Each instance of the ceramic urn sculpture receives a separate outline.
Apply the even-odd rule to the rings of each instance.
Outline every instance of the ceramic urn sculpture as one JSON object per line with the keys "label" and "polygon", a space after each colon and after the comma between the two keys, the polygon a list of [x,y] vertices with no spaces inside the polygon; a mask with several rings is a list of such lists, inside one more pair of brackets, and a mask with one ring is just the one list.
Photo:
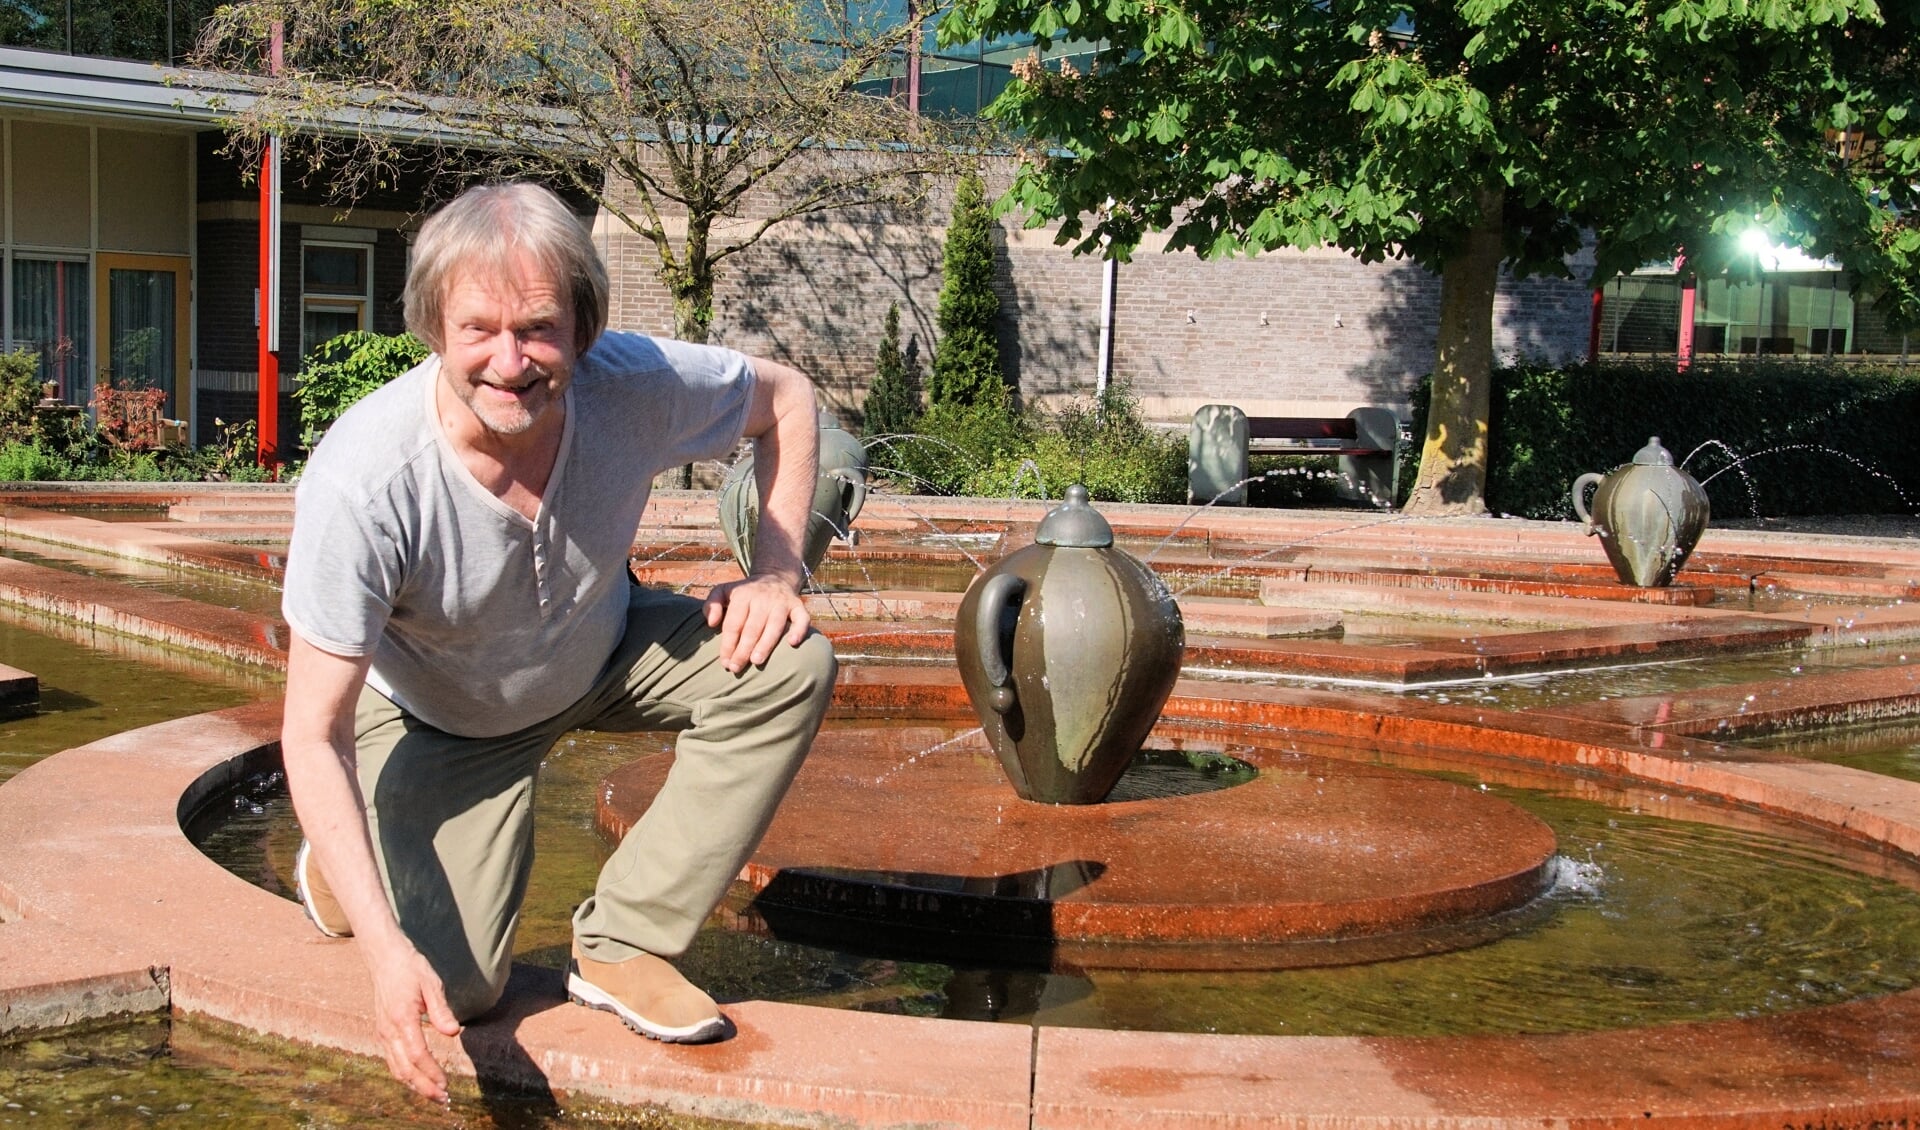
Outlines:
{"label": "ceramic urn sculpture", "polygon": [[[1572,485],[1572,502],[1589,535],[1598,535],[1616,573],[1624,583],[1642,587],[1668,586],[1708,527],[1709,501],[1701,485],[1676,464],[1656,435],[1629,462],[1605,474],[1583,473]],[[1590,512],[1585,502],[1586,488],[1597,483]]]}
{"label": "ceramic urn sculpture", "polygon": [[[864,448],[856,438],[844,430],[833,415],[824,411],[819,413],[819,467],[803,553],[804,564],[809,575],[818,569],[835,537],[846,539],[853,521],[862,509],[868,488],[868,459]],[[760,504],[751,452],[732,467],[720,488],[719,518],[724,537],[743,572],[750,572]]]}
{"label": "ceramic urn sculpture", "polygon": [[1112,527],[1088,503],[1087,489],[1076,484],[1039,525],[1035,542],[1005,557],[976,578],[961,602],[955,634],[961,678],[988,738],[1018,794],[1028,800],[1061,804],[1097,804],[1112,790],[1149,734],[1179,673],[1184,644],[1183,622],[1172,594],[1148,566],[1113,545]]}

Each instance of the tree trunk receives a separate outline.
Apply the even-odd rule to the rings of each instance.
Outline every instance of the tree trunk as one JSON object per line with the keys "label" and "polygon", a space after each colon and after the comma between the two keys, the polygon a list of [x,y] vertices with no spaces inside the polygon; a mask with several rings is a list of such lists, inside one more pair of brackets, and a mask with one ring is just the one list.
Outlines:
{"label": "tree trunk", "polygon": [[708,256],[711,218],[696,215],[690,218],[680,268],[670,273],[663,271],[663,277],[673,298],[674,312],[674,336],[680,340],[700,344],[708,343],[713,315],[714,267]]}
{"label": "tree trunk", "polygon": [[[713,269],[706,257],[706,231],[704,225],[692,224],[689,229],[683,269],[672,272],[662,270],[662,277],[672,295],[674,319],[673,336],[682,341],[704,345],[709,341],[713,312]],[[692,489],[694,465],[686,464],[677,469],[673,484],[681,489]]]}
{"label": "tree trunk", "polygon": [[1488,461],[1488,422],[1490,412],[1494,300],[1502,257],[1503,188],[1487,188],[1475,193],[1481,216],[1461,252],[1447,261],[1442,270],[1441,308],[1430,404],[1418,476],[1404,512],[1422,515],[1484,515]]}
{"label": "tree trunk", "polygon": [[700,344],[706,344],[711,332],[712,310],[711,282],[702,294],[690,289],[684,292],[676,291],[673,297],[674,321],[673,336],[679,340]]}

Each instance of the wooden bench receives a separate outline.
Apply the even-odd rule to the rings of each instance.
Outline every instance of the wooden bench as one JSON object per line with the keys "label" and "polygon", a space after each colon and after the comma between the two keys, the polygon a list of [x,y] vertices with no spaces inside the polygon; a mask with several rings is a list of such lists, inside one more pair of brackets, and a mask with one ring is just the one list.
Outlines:
{"label": "wooden bench", "polygon": [[1376,407],[1357,408],[1344,417],[1249,417],[1237,406],[1205,405],[1193,416],[1189,446],[1189,502],[1245,504],[1249,453],[1338,457],[1343,481],[1335,487],[1344,497],[1383,509],[1393,506],[1399,423],[1392,411]]}
{"label": "wooden bench", "polygon": [[1249,452],[1257,454],[1298,454],[1368,456],[1392,455],[1393,447],[1379,447],[1376,442],[1361,442],[1358,422],[1353,416],[1334,418],[1296,417],[1247,417]]}

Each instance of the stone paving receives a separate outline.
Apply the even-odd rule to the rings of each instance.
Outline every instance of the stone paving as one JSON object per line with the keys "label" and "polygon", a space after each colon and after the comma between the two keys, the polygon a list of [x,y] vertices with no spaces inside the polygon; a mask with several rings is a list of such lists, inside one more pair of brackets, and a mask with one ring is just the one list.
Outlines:
{"label": "stone paving", "polygon": [[[918,1019],[751,1001],[729,1006],[735,1037],[697,1049],[637,1041],[608,1016],[564,1005],[555,974],[521,968],[502,1012],[435,1048],[453,1070],[710,1116],[811,1125],[998,1127],[1433,1127],[1560,1126],[1895,1127],[1920,1119],[1920,990],[1763,1018],[1559,1035],[1441,1038],[1280,1038],[1093,1031]],[[1186,601],[1201,661],[1400,684],[1430,676],[1920,639],[1920,543],[1711,530],[1673,597],[1623,600],[1594,568],[1599,549],[1569,525],[1499,520],[1424,522],[1372,515],[1115,507],[1106,511],[1123,536],[1167,540],[1165,568],[1203,572],[1229,560],[1258,596]],[[370,988],[351,943],[320,939],[293,905],[229,875],[186,842],[180,820],[224,785],[272,761],[279,704],[268,702],[114,736],[43,760],[0,788],[0,1031],[163,1007],[353,1054],[371,1055]],[[1378,692],[1183,679],[1164,714],[1170,723],[1288,729],[1395,751],[1410,765],[1424,748],[1453,751],[1489,781],[1537,781],[1542,773],[1657,785],[1689,803],[1719,800],[1825,829],[1909,863],[1920,858],[1920,784],[1762,751],[1721,749],[1702,735],[1915,712],[1920,667],[1900,664],[1798,680],[1499,712]],[[171,500],[193,524],[106,522],[36,511],[37,497],[0,496],[7,536],[259,576],[273,575],[273,491],[183,492]],[[0,561],[0,601],[270,666],[285,641],[276,622],[90,577]],[[954,561],[954,550],[912,544],[928,531],[984,536],[989,557],[1029,537],[1040,506],[875,498],[861,551]],[[813,598],[824,628],[848,649],[888,640],[905,651],[946,649],[954,593],[886,593]],[[708,584],[719,548],[710,496],[662,495],[639,536],[641,571]],[[872,663],[844,667],[837,711],[955,714],[964,700],[950,668]],[[1342,645],[1327,634],[1346,616],[1373,607],[1444,616],[1472,627],[1413,647]],[[1754,595],[1746,608],[1697,603],[1699,590]]]}

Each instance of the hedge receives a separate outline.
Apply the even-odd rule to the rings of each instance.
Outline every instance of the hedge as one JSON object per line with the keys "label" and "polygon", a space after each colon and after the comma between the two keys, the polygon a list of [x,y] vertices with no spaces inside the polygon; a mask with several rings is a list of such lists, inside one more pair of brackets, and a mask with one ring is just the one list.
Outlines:
{"label": "hedge", "polygon": [[[1697,363],[1684,374],[1668,363],[1605,362],[1560,368],[1526,365],[1495,370],[1490,418],[1491,459],[1486,501],[1491,512],[1540,519],[1572,518],[1569,490],[1576,476],[1626,463],[1654,435],[1705,486],[1717,517],[1916,512],[1920,507],[1920,372],[1747,360]],[[1430,386],[1424,381],[1413,395],[1415,436],[1423,435]]]}

